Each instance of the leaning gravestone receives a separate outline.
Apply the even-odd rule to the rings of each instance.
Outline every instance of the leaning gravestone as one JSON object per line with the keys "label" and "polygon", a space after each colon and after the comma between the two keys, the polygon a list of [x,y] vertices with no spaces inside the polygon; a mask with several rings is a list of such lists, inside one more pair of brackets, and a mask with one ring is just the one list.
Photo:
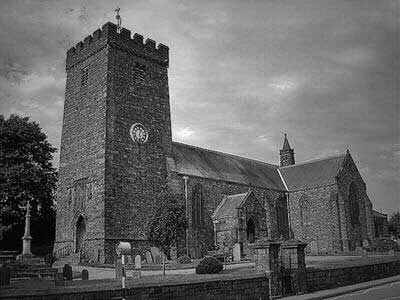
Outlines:
{"label": "leaning gravestone", "polygon": [[0,269],[0,286],[10,285],[10,281],[11,273],[10,269],[6,263],[4,263]]}
{"label": "leaning gravestone", "polygon": [[142,262],[141,257],[140,255],[136,255],[135,260],[135,269],[141,269],[142,267]]}
{"label": "leaning gravestone", "polygon": [[82,280],[89,280],[89,274],[88,270],[84,269],[83,271],[82,269]]}
{"label": "leaning gravestone", "polygon": [[153,260],[151,252],[147,251],[146,252],[145,256],[146,254],[146,259],[147,263],[153,263]]}
{"label": "leaning gravestone", "polygon": [[233,248],[233,260],[236,262],[240,262],[241,260],[241,249],[240,249],[241,247],[239,243],[236,243]]}
{"label": "leaning gravestone", "polygon": [[73,275],[72,271],[72,267],[69,264],[65,264],[63,268],[63,275],[65,279],[65,280],[69,281],[72,281]]}

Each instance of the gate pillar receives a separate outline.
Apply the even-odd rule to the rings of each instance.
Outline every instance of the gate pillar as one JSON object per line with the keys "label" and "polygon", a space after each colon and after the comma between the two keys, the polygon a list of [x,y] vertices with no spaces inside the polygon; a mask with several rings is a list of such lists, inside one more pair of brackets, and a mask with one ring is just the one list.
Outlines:
{"label": "gate pillar", "polygon": [[305,251],[306,243],[296,240],[289,240],[283,242],[281,246],[281,257],[283,290],[282,289],[283,294],[287,294],[292,293],[301,294],[306,292],[306,274]]}
{"label": "gate pillar", "polygon": [[270,274],[270,292],[272,296],[280,295],[282,290],[280,276],[280,268],[279,255],[281,242],[271,240],[267,238],[263,238],[255,242],[251,247],[253,251],[253,259],[255,262],[255,267],[256,271],[262,272],[266,272]]}

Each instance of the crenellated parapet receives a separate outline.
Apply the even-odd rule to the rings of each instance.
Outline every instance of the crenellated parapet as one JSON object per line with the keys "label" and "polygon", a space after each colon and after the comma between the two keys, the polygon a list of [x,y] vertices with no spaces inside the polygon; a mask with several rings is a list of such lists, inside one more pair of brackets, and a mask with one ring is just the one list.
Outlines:
{"label": "crenellated parapet", "polygon": [[148,38],[143,43],[143,36],[136,33],[131,38],[131,31],[123,27],[118,34],[117,30],[117,25],[107,22],[101,29],[97,29],[93,34],[88,36],[67,51],[66,69],[69,70],[79,63],[109,46],[157,64],[166,67],[169,65],[169,47],[161,43],[157,46],[154,40]]}

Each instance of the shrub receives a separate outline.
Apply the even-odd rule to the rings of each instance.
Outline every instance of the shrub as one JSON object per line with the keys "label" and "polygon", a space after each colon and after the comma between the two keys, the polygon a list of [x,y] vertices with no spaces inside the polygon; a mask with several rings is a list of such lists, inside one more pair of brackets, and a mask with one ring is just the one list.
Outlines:
{"label": "shrub", "polygon": [[217,259],[213,257],[206,257],[197,265],[196,270],[196,274],[214,274],[219,272],[223,270],[223,266],[221,262]]}
{"label": "shrub", "polygon": [[375,244],[376,246],[372,249],[378,252],[386,252],[392,250],[396,251],[400,251],[400,246],[394,241],[389,238],[382,237],[377,239],[376,238]]}
{"label": "shrub", "polygon": [[181,255],[183,256],[178,257],[177,262],[179,264],[186,264],[191,263],[191,259],[186,255]]}

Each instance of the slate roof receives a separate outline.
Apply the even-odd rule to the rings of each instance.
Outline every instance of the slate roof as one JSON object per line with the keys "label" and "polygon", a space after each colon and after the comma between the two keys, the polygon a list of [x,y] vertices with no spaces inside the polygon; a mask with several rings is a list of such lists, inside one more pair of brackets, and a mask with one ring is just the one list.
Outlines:
{"label": "slate roof", "polygon": [[327,185],[335,183],[335,177],[343,163],[346,156],[346,154],[342,154],[336,156],[315,160],[279,168],[279,170],[289,190],[288,191]]}
{"label": "slate roof", "polygon": [[197,147],[180,143],[173,142],[173,153],[177,172],[182,174],[232,182],[246,185],[250,184],[254,186],[278,190],[285,190],[284,185],[277,171],[278,166],[259,161],[224,153]]}
{"label": "slate roof", "polygon": [[219,205],[215,210],[212,217],[213,219],[217,219],[225,217],[232,217],[236,215],[236,209],[240,208],[241,206],[252,192],[250,191],[246,193],[232,195],[224,196],[223,200],[221,201]]}

